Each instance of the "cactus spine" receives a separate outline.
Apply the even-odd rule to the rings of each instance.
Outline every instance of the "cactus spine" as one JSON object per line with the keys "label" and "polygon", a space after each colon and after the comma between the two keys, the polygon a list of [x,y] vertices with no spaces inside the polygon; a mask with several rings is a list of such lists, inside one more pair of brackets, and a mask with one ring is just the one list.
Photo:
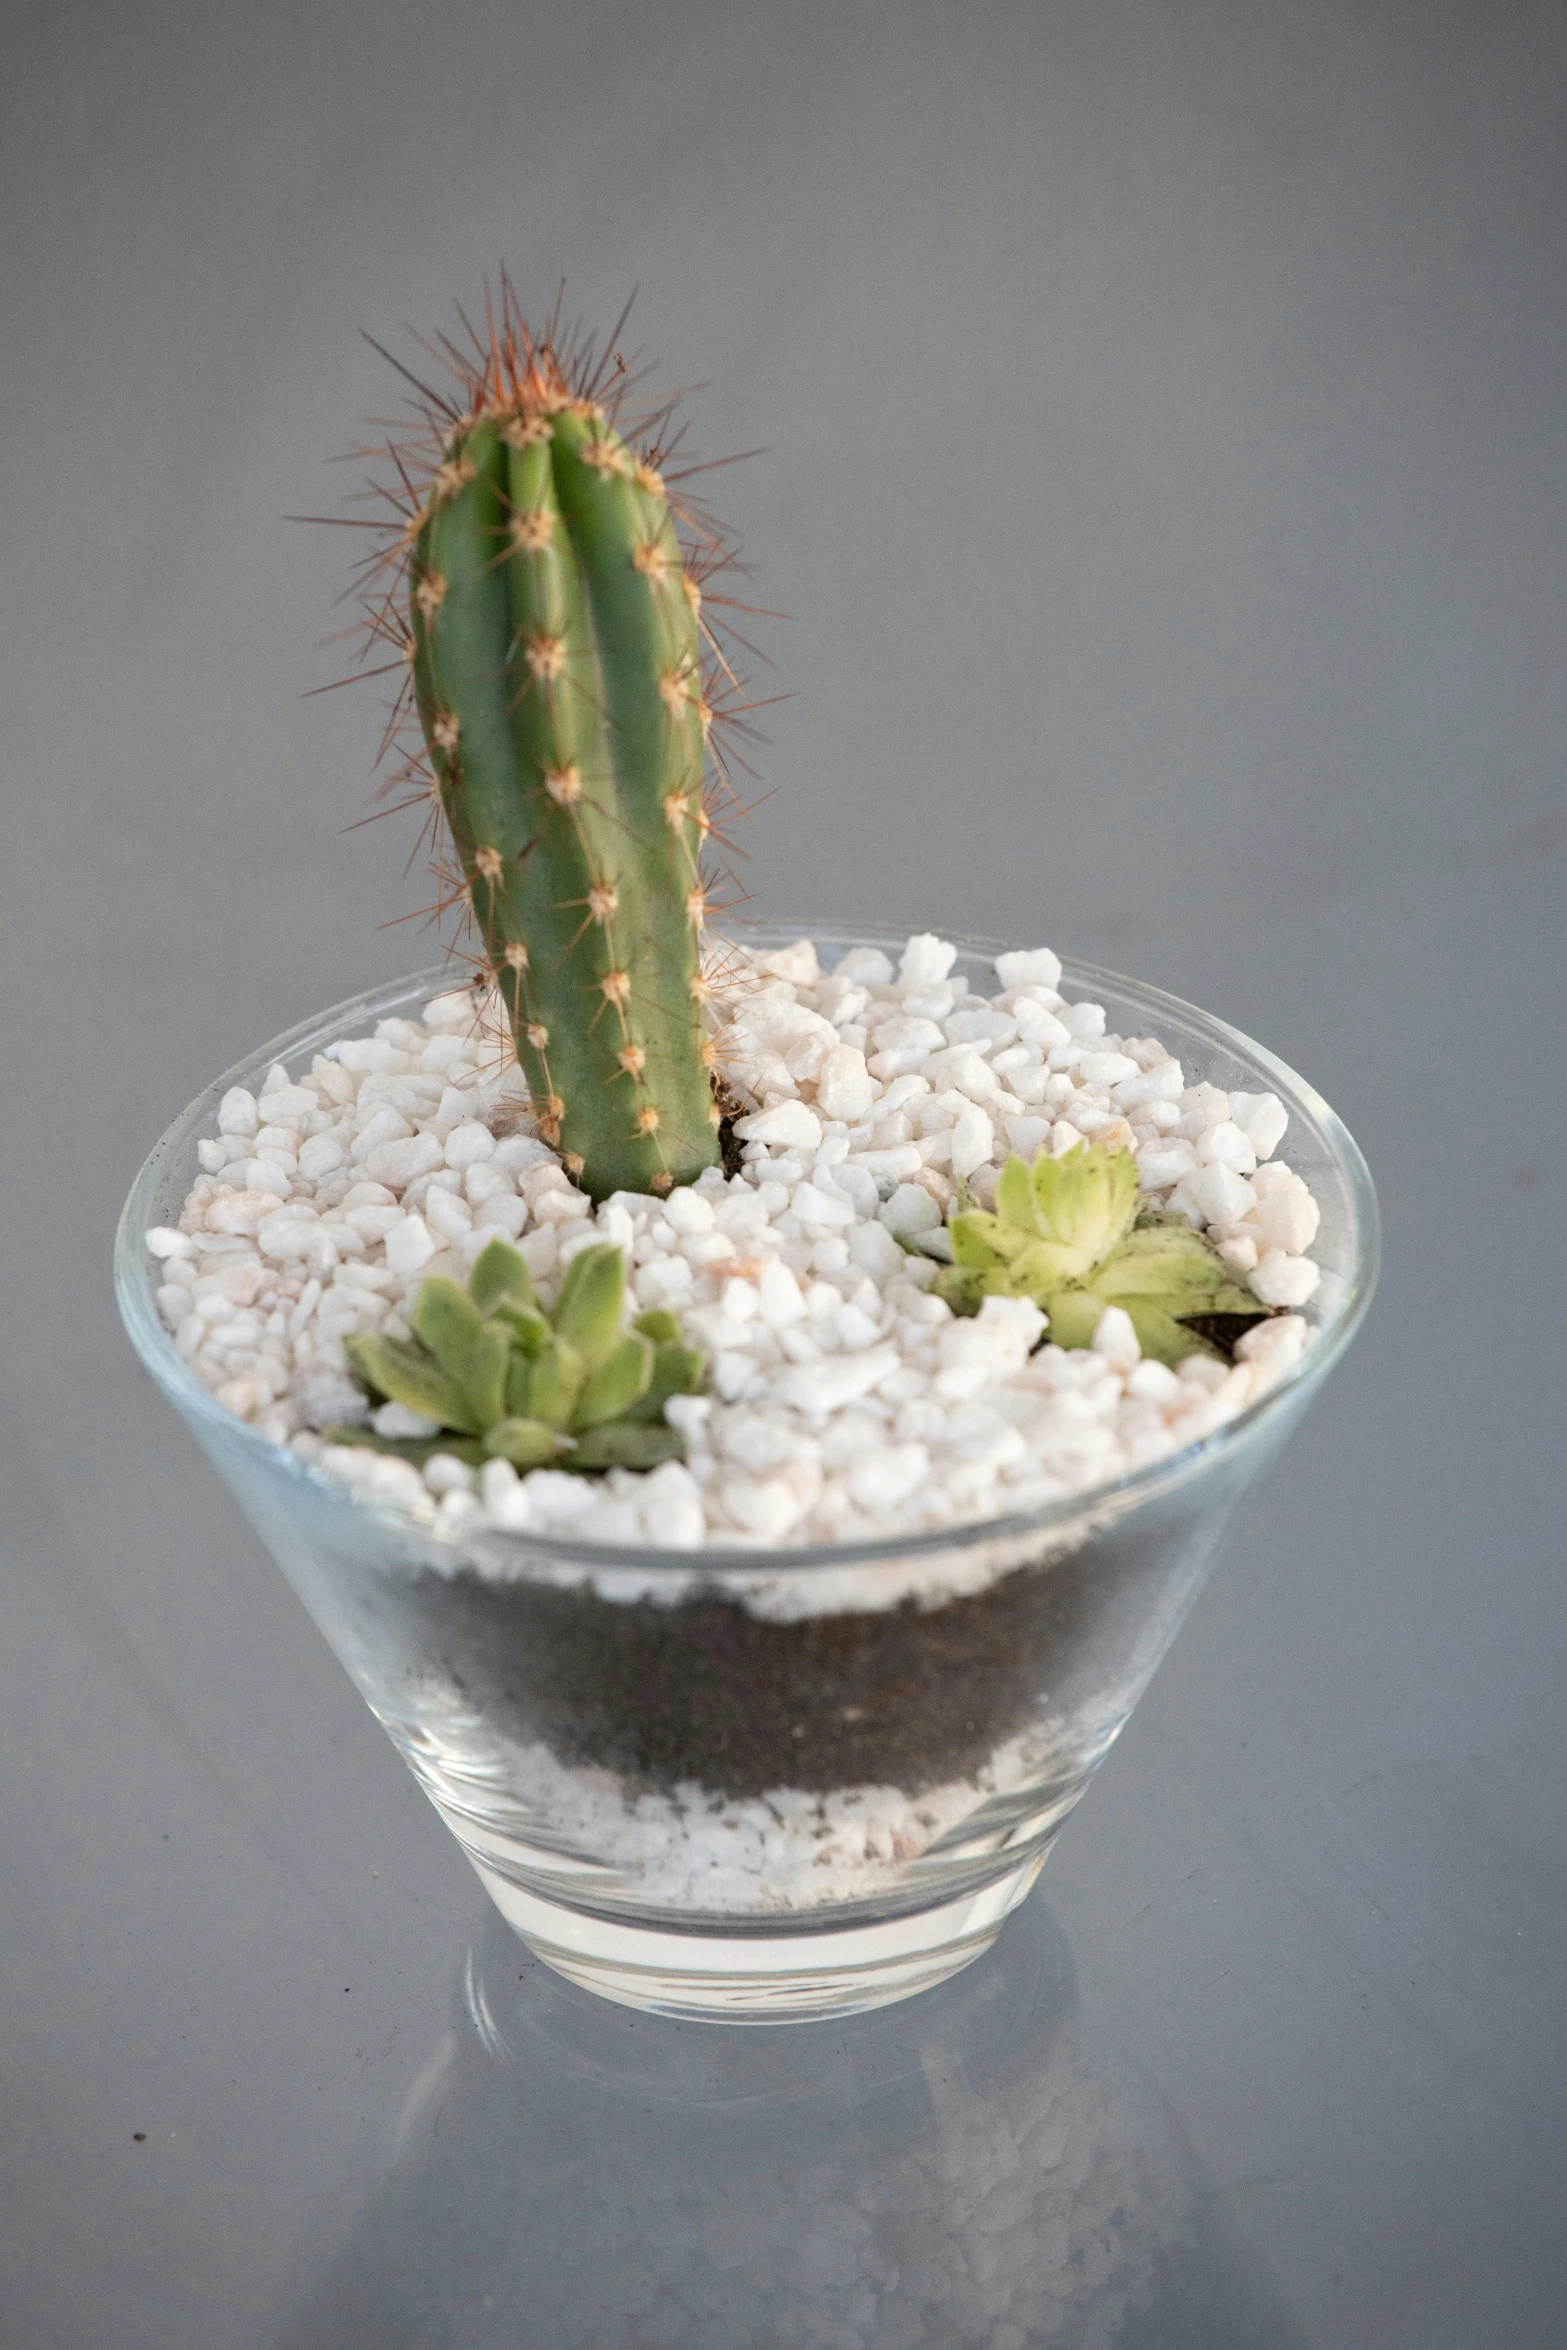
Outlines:
{"label": "cactus spine", "polygon": [[667,1191],[718,1160],[717,1114],[706,1059],[701,954],[708,709],[702,683],[698,587],[687,571],[662,478],[626,444],[603,406],[571,385],[552,351],[511,320],[468,381],[469,407],[446,432],[426,497],[409,526],[410,649],[419,716],[473,916],[504,1000],[543,1134],[594,1198],[618,1189]]}

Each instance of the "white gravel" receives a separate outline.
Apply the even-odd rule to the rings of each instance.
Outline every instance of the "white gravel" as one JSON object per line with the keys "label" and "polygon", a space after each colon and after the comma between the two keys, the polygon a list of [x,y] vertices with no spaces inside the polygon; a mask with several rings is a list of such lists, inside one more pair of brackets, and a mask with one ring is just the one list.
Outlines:
{"label": "white gravel", "polygon": [[[827,973],[809,942],[750,958],[718,1041],[719,1072],[747,1111],[736,1123],[748,1164],[733,1182],[714,1171],[664,1201],[621,1193],[594,1210],[528,1125],[522,1080],[467,992],[436,997],[418,1023],[401,1017],[223,1100],[177,1228],[152,1232],[160,1310],[183,1357],[226,1407],[267,1436],[379,1495],[452,1520],[650,1548],[807,1545],[982,1521],[1046,1504],[1169,1454],[1231,1419],[1295,1364],[1307,1342],[1318,1206],[1302,1179],[1273,1157],[1288,1124],[1279,1100],[1195,1082],[1157,1039],[1109,1036],[1102,1006],[1062,999],[1058,959],[1046,949],[1000,956],[993,998],[953,980],[954,946],[920,934],[894,963],[877,949],[854,949]],[[445,1455],[427,1469],[322,1442],[321,1429],[368,1415],[343,1358],[343,1336],[366,1328],[406,1335],[406,1312],[428,1272],[460,1278],[496,1231],[516,1241],[546,1295],[575,1248],[609,1238],[629,1254],[633,1311],[668,1305],[711,1359],[711,1394],[670,1406],[688,1438],[688,1465],[592,1481],[493,1462],[479,1476]],[[1209,1229],[1264,1304],[1292,1310],[1249,1334],[1234,1369],[1194,1356],[1176,1371],[1141,1360],[1128,1318],[1107,1312],[1089,1352],[1039,1347],[1044,1319],[1028,1302],[989,1300],[977,1319],[956,1319],[931,1291],[937,1264],[900,1247],[898,1235],[938,1247],[957,1176],[987,1201],[1007,1152],[1064,1151],[1086,1136],[1134,1149],[1145,1197]],[[397,1406],[382,1432],[420,1431]]]}
{"label": "white gravel", "polygon": [[1002,1743],[973,1777],[912,1795],[894,1786],[866,1784],[823,1792],[779,1787],[749,1801],[722,1797],[694,1781],[679,1783],[667,1794],[637,1788],[610,1771],[561,1764],[543,1744],[504,1746],[508,1791],[602,1867],[619,1870],[641,1900],[674,1910],[754,1916],[876,1896],[900,1884],[907,1864],[964,1824],[976,1850],[985,1850],[987,1824],[976,1816],[988,1801],[1038,1787],[1055,1764],[1082,1765],[1083,1740],[1041,1724]]}

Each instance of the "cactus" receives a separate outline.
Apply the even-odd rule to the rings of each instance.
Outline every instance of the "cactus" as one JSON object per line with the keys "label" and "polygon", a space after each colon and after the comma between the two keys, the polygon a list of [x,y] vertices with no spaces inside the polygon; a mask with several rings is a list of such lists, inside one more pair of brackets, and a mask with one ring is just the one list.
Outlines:
{"label": "cactus", "polygon": [[721,651],[699,582],[734,563],[734,546],[662,476],[657,446],[638,452],[617,426],[617,402],[632,378],[614,347],[529,330],[503,277],[500,314],[434,354],[456,376],[456,396],[416,383],[419,431],[367,455],[392,460],[394,476],[371,483],[386,518],[355,525],[381,534],[365,563],[366,647],[391,646],[407,664],[405,689],[382,744],[410,751],[389,784],[427,783],[436,839],[456,852],[437,861],[447,905],[471,916],[483,945],[479,976],[498,985],[541,1134],[595,1200],[622,1189],[663,1193],[719,1161],[719,1116],[708,1066],[702,934],[708,902],[704,852],[724,838],[712,815],[729,782],[709,739],[714,723],[744,725],[738,678]]}
{"label": "cactus", "polygon": [[603,1243],[587,1246],[571,1259],[552,1310],[541,1308],[521,1254],[497,1237],[479,1253],[466,1289],[445,1276],[426,1277],[410,1317],[411,1340],[361,1332],[344,1341],[351,1368],[373,1399],[399,1403],[442,1433],[401,1439],[343,1426],[331,1431],[329,1441],[364,1446],[420,1461],[435,1452],[450,1452],[474,1465],[499,1457],[524,1470],[549,1464],[590,1474],[616,1466],[644,1469],[683,1455],[681,1438],[663,1422],[663,1405],[673,1394],[701,1392],[705,1371],[701,1354],[681,1344],[674,1316],[660,1310],[643,1314],[631,1331],[622,1330],[626,1267],[619,1247]]}
{"label": "cactus", "polygon": [[1209,1239],[1179,1218],[1138,1212],[1138,1176],[1132,1154],[1082,1142],[1057,1159],[1041,1151],[1031,1167],[1012,1155],[998,1180],[995,1214],[967,1207],[949,1220],[953,1262],[937,1276],[937,1288],[956,1312],[972,1313],[986,1295],[1032,1298],[1047,1314],[1049,1338],[1065,1348],[1087,1348],[1107,1306],[1120,1306],[1130,1317],[1145,1357],[1172,1365],[1196,1353],[1225,1358],[1222,1342],[1266,1316],[1249,1288],[1232,1274]]}

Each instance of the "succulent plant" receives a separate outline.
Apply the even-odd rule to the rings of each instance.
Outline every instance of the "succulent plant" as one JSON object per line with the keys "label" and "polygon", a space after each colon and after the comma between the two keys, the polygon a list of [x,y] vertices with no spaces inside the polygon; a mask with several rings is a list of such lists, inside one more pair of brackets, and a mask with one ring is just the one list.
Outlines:
{"label": "succulent plant", "polygon": [[405,686],[383,745],[408,754],[389,782],[428,785],[443,901],[471,916],[483,946],[479,975],[499,987],[541,1134],[590,1196],[668,1190],[719,1161],[718,1113],[708,1063],[702,940],[711,876],[703,866],[728,780],[709,740],[713,724],[742,723],[736,674],[721,652],[700,583],[734,562],[733,546],[662,472],[659,447],[634,448],[615,421],[631,374],[615,348],[528,327],[503,276],[499,312],[433,354],[456,380],[451,393],[416,382],[418,430],[371,455],[391,459],[395,474],[375,488],[389,503],[365,567],[366,645],[391,648],[406,665]]}
{"label": "succulent plant", "polygon": [[446,1276],[427,1276],[410,1315],[410,1340],[360,1332],[343,1342],[352,1371],[374,1399],[396,1403],[437,1427],[439,1435],[398,1439],[351,1427],[332,1430],[330,1441],[362,1445],[420,1461],[439,1450],[472,1463],[499,1457],[524,1470],[549,1464],[587,1473],[619,1466],[643,1469],[682,1455],[682,1439],[663,1420],[663,1404],[673,1394],[701,1392],[706,1371],[701,1354],[681,1343],[675,1316],[661,1310],[642,1314],[631,1330],[622,1330],[626,1267],[618,1246],[591,1244],[570,1259],[553,1309],[542,1308],[521,1255],[497,1237],[477,1257],[466,1289]]}
{"label": "succulent plant", "polygon": [[1211,1241],[1180,1218],[1140,1210],[1136,1164],[1131,1154],[1084,1142],[1056,1159],[1041,1151],[1030,1166],[1014,1154],[998,1181],[995,1214],[966,1206],[949,1221],[953,1263],[938,1274],[936,1287],[957,1313],[974,1312],[986,1295],[1030,1298],[1046,1312],[1050,1340],[1066,1348],[1087,1348],[1107,1306],[1119,1306],[1133,1323],[1144,1356],[1172,1365],[1195,1353],[1224,1357],[1218,1334],[1231,1337],[1265,1315],[1253,1293],[1225,1264]]}

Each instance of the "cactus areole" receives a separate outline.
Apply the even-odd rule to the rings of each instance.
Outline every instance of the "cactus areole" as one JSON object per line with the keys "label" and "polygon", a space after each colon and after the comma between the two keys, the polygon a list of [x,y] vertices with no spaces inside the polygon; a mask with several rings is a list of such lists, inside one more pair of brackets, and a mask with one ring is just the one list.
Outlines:
{"label": "cactus areole", "polygon": [[[710,709],[703,678],[701,601],[656,463],[628,444],[596,389],[610,358],[557,357],[553,337],[535,338],[517,315],[508,288],[502,317],[458,368],[462,397],[423,411],[435,434],[396,552],[405,569],[409,636],[403,641],[438,804],[462,871],[448,876],[483,941],[483,965],[503,996],[540,1131],[587,1193],[666,1191],[718,1161],[718,1116],[706,1053],[702,944]],[[402,635],[396,614],[378,632]]]}

